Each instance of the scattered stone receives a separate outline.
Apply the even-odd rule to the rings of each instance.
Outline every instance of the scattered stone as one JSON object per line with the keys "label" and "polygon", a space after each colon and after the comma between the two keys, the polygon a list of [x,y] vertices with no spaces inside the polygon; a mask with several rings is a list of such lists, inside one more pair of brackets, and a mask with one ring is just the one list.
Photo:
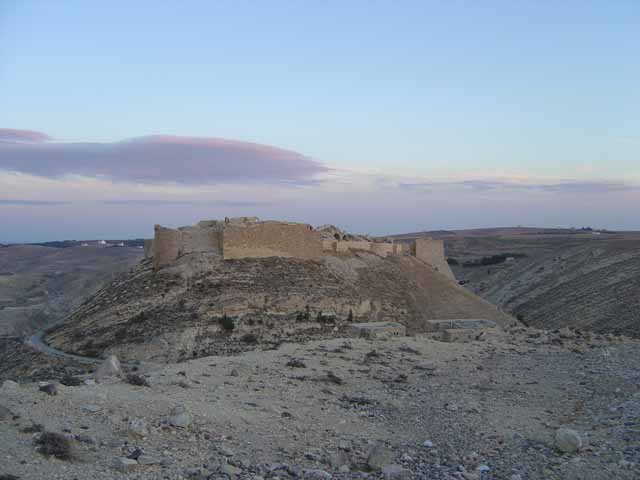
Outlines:
{"label": "scattered stone", "polygon": [[303,472],[303,478],[310,480],[330,480],[333,478],[331,474],[323,470],[319,469],[304,469]]}
{"label": "scattered stone", "polygon": [[87,405],[85,405],[81,406],[81,409],[90,413],[97,413],[99,410],[100,412],[100,407],[95,405],[89,404]]}
{"label": "scattered stone", "polygon": [[222,446],[218,448],[218,452],[222,455],[226,457],[233,457],[235,454],[235,452],[229,448],[225,446]]}
{"label": "scattered stone", "polygon": [[382,473],[386,479],[398,479],[403,480],[412,478],[412,472],[405,468],[400,465],[395,464],[391,464],[383,467],[382,469]]}
{"label": "scattered stone", "polygon": [[458,411],[459,408],[457,404],[450,402],[445,405],[445,409],[452,412]]}
{"label": "scattered stone", "polygon": [[239,475],[244,471],[240,468],[239,468],[227,463],[228,464],[223,464],[220,468],[220,473],[230,476],[234,476]]}
{"label": "scattered stone", "polygon": [[186,407],[182,405],[177,405],[179,406],[174,407],[170,414],[168,419],[168,423],[173,426],[181,428],[187,428],[191,424],[192,420],[192,415],[187,411]]}
{"label": "scattered stone", "polygon": [[134,471],[138,465],[138,462],[135,460],[123,457],[117,457],[114,461],[113,468],[120,472],[124,473],[128,473]]}
{"label": "scattered stone", "polygon": [[143,419],[135,418],[129,420],[127,426],[127,430],[130,435],[141,437],[146,437],[149,433],[148,427],[146,421]]}
{"label": "scattered stone", "polygon": [[17,391],[19,388],[19,384],[11,380],[5,380],[2,385],[0,389],[1,391],[8,392]]}
{"label": "scattered stone", "polygon": [[137,460],[139,465],[143,465],[143,466],[160,464],[162,462],[157,458],[155,457],[150,455],[142,454]]}
{"label": "scattered stone", "polygon": [[372,447],[367,457],[367,464],[370,469],[376,471],[380,471],[386,466],[390,464],[392,459],[392,454],[390,450],[382,443],[378,443]]}
{"label": "scattered stone", "polygon": [[79,443],[89,444],[90,445],[94,445],[98,442],[92,437],[87,435],[76,435],[75,438]]}
{"label": "scattered stone", "polygon": [[239,371],[236,369],[232,369],[230,373],[230,376],[234,377],[238,377],[239,375]]}
{"label": "scattered stone", "polygon": [[286,366],[292,368],[306,368],[306,364],[301,360],[296,358],[292,358],[287,362]]}
{"label": "scattered stone", "polygon": [[581,449],[583,444],[582,439],[579,433],[574,430],[566,428],[561,428],[556,431],[555,438],[555,444],[557,449],[563,452],[568,453],[574,453]]}
{"label": "scattered stone", "polygon": [[10,420],[13,416],[12,412],[7,408],[1,405],[0,406],[0,421]]}
{"label": "scattered stone", "polygon": [[423,447],[428,448],[433,448],[434,445],[432,441],[428,440],[427,440],[423,442]]}
{"label": "scattered stone", "polygon": [[121,365],[118,359],[115,355],[109,355],[103,362],[96,370],[94,374],[95,379],[100,382],[110,377],[118,376],[122,375]]}
{"label": "scattered stone", "polygon": [[39,386],[39,391],[43,392],[51,396],[56,396],[57,394],[57,386],[53,383],[51,383],[41,382]]}
{"label": "scattered stone", "polygon": [[142,449],[136,448],[127,456],[128,459],[132,459],[137,461],[139,458],[143,453]]}
{"label": "scattered stone", "polygon": [[60,381],[61,384],[65,386],[73,387],[82,385],[83,383],[82,379],[79,378],[71,375],[65,375]]}
{"label": "scattered stone", "polygon": [[329,456],[329,463],[335,471],[343,466],[350,466],[351,462],[348,454],[343,450],[338,450],[340,451],[331,452]]}

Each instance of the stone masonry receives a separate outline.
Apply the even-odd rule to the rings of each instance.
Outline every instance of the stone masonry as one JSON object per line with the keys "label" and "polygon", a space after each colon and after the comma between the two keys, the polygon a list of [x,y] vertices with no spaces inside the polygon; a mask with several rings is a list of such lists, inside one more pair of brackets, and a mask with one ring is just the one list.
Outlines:
{"label": "stone masonry", "polygon": [[201,221],[196,225],[173,229],[156,225],[154,239],[145,243],[145,255],[153,258],[154,266],[156,270],[172,264],[179,258],[190,253],[205,253],[219,257],[224,260],[248,258],[266,258],[270,257],[293,258],[308,260],[321,260],[324,255],[338,255],[354,251],[367,251],[382,257],[402,255],[412,255],[452,280],[456,280],[445,259],[443,241],[429,238],[421,238],[410,244],[402,243],[379,242],[360,239],[341,240],[324,238],[320,231],[308,224],[276,221],[261,221],[256,217],[240,217],[221,220],[211,220]]}

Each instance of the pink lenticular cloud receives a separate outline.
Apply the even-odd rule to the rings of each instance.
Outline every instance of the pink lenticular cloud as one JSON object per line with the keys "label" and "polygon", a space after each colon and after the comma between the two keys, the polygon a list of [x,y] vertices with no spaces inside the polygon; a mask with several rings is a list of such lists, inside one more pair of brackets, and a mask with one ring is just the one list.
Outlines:
{"label": "pink lenticular cloud", "polygon": [[323,165],[295,152],[271,146],[225,139],[169,136],[148,136],[112,143],[70,143],[0,142],[0,169],[47,177],[58,177],[71,174],[93,177],[102,176],[118,181],[127,181],[145,183],[161,183],[172,182],[192,184],[257,181],[301,183],[313,182],[315,175],[329,171]]}
{"label": "pink lenticular cloud", "polygon": [[37,143],[41,143],[53,140],[52,138],[42,132],[27,130],[12,129],[0,128],[0,142],[14,142]]}

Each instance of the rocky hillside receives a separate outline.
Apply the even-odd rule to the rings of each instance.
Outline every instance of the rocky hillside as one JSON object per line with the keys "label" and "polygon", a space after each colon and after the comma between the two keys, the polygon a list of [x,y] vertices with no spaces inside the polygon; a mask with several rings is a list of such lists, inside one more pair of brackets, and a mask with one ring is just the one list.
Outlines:
{"label": "rocky hillside", "polygon": [[105,282],[111,281],[116,274],[126,271],[142,259],[142,250],[135,248],[112,248],[90,247],[57,248],[29,245],[18,245],[0,248],[0,334],[19,334],[28,333],[70,313],[84,298],[93,293]]}
{"label": "rocky hillside", "polygon": [[391,320],[402,322],[410,333],[424,330],[426,319],[482,318],[494,320],[503,325],[511,325],[516,321],[487,302],[449,280],[414,257],[380,257],[367,252],[326,256],[322,262],[277,258],[230,260],[222,261],[202,253],[182,257],[178,265],[155,272],[148,261],[144,261],[127,274],[112,282],[80,306],[62,325],[47,336],[45,341],[64,351],[90,356],[101,356],[108,352],[117,353],[121,358],[160,361],[174,361],[214,354],[233,353],[254,348],[256,344],[276,344],[280,342],[341,335],[349,329],[349,322]]}
{"label": "rocky hillside", "polygon": [[25,364],[44,384],[17,375],[0,386],[0,479],[114,479],[255,480],[265,479],[336,480],[568,480],[637,479],[640,462],[640,397],[639,386],[640,346],[637,341],[598,335],[578,335],[570,331],[551,333],[519,328],[492,332],[481,340],[467,343],[445,343],[421,336],[374,340],[342,338],[283,344],[278,349],[256,350],[233,356],[212,356],[169,365],[146,365],[105,376],[103,368],[81,374],[79,367],[60,365],[71,377],[43,376],[49,365],[39,366],[37,357],[25,357]]}
{"label": "rocky hillside", "polygon": [[[507,234],[495,236],[467,234],[449,235],[445,240],[447,254],[457,260],[460,265],[452,267],[457,278],[465,283],[465,287],[519,317],[528,324],[535,327],[553,329],[566,326],[604,332],[640,335],[640,234],[564,235]],[[463,264],[505,254],[513,257],[504,263],[477,266],[463,266]]]}

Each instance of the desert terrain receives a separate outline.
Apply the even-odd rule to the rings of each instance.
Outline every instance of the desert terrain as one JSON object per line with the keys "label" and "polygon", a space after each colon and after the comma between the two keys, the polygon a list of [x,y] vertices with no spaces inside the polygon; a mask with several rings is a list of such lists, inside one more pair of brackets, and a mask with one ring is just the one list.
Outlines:
{"label": "desert terrain", "polygon": [[125,271],[141,260],[143,255],[140,249],[127,247],[119,248],[107,248],[94,246],[84,247],[58,248],[35,245],[15,245],[0,247],[0,335],[19,335],[32,332],[63,317],[69,313],[85,298],[96,290],[103,282],[111,280],[116,275]]}
{"label": "desert terrain", "polygon": [[[451,265],[456,277],[465,287],[532,326],[547,329],[567,327],[640,336],[640,232],[597,232],[563,229],[503,228],[430,232],[423,234],[444,240],[447,256],[456,260],[457,264]],[[464,266],[465,263],[478,262],[496,255],[508,257],[506,262],[495,264]],[[396,238],[416,238],[421,233],[402,235]]]}
{"label": "desert terrain", "polygon": [[[246,480],[283,479],[395,479],[494,480],[639,478],[640,458],[640,342],[635,339],[638,247],[635,235],[501,230],[430,233],[443,239],[457,282],[412,255],[384,256],[361,250],[327,253],[319,260],[271,257],[224,260],[207,252],[190,253],[159,269],[151,259],[131,259],[122,248],[118,265],[131,267],[115,275],[107,269],[83,281],[92,288],[69,309],[64,322],[32,336],[0,338],[0,480],[46,478]],[[406,333],[364,338],[351,327],[357,322],[402,322]],[[488,319],[493,323],[463,325],[458,319]],[[475,265],[495,255],[506,257],[497,263]],[[444,332],[431,327],[450,324]],[[627,310],[611,311],[619,303]]]}

